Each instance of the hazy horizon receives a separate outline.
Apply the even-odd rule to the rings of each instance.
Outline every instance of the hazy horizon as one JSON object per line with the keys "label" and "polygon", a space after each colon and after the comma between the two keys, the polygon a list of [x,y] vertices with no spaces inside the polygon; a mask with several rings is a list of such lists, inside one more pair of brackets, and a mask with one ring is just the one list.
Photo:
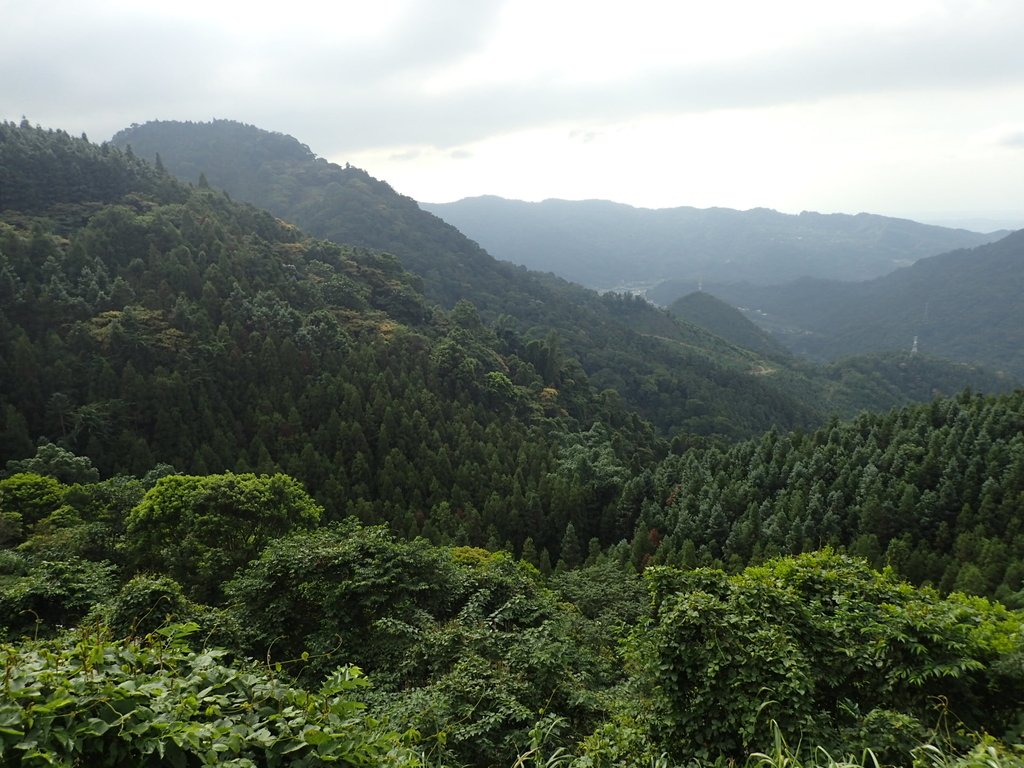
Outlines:
{"label": "hazy horizon", "polygon": [[123,127],[156,119],[194,120],[233,119],[294,136],[331,161],[359,166],[417,201],[445,202],[488,193],[512,199],[609,199],[648,209],[685,206],[881,214],[937,223],[989,221],[994,227],[1024,226],[1024,25],[1024,5],[1007,0],[909,0],[898,4],[869,0],[850,6],[808,0],[695,2],[592,2],[383,0],[371,7],[298,1],[288,4],[182,1],[172,7],[103,0],[35,2],[0,0],[0,67],[19,74],[0,83],[0,116],[106,140]]}
{"label": "hazy horizon", "polygon": [[[737,210],[769,209],[787,215],[798,215],[803,212],[813,212],[825,215],[834,214],[856,215],[862,213],[908,219],[919,223],[950,228],[966,229],[983,233],[1001,230],[1014,230],[1024,228],[1024,214],[1019,215],[1011,211],[979,212],[975,214],[955,212],[924,212],[906,215],[899,215],[876,211],[781,210],[767,206],[754,206]],[[651,210],[665,210],[675,208],[708,208],[729,206],[692,206],[684,204],[655,207],[637,206],[624,201],[590,197],[586,198],[570,199],[547,196],[531,200],[512,198],[486,193],[481,195],[474,195],[448,200],[416,200],[425,205],[443,205],[481,197],[499,197],[513,202],[540,203],[549,201],[580,202],[598,201]]]}

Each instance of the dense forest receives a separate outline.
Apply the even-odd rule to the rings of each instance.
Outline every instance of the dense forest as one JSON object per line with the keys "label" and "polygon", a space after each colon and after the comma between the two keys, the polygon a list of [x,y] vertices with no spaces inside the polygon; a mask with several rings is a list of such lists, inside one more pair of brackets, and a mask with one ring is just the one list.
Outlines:
{"label": "dense forest", "polygon": [[[620,388],[598,385],[563,326],[525,322],[467,294],[444,304],[395,256],[366,245],[328,242],[212,188],[206,176],[187,186],[129,151],[22,124],[0,125],[0,644],[5,670],[0,706],[0,765],[227,766],[676,766],[700,764],[1019,765],[1024,711],[1024,394],[961,394],[844,420],[799,402],[832,382],[836,393],[860,386],[887,406],[932,381],[927,360],[882,360],[804,375],[798,366],[784,373],[788,398],[743,367],[786,362],[775,350],[752,351],[624,296],[586,296],[593,340],[638,345],[619,365],[674,346],[636,329],[655,320],[680,338],[706,339],[727,357],[660,357],[666,377],[680,360],[707,360],[700,373],[728,407],[656,388],[658,375],[635,384],[681,413],[685,426],[651,422],[626,394],[636,381],[616,368]],[[559,286],[523,272],[521,285]]]}
{"label": "dense forest", "polygon": [[1020,514],[1024,500],[1024,395],[1019,391],[1007,397],[987,398],[968,394],[886,414],[864,414],[849,423],[834,422],[810,434],[767,432],[762,438],[721,449],[669,457],[654,470],[629,481],[626,492],[642,510],[637,528],[649,530],[651,560],[687,566],[712,565],[734,569],[781,554],[811,551],[826,546],[843,548],[879,568],[889,566],[915,583],[933,584],[945,593],[954,590],[995,596],[1009,604],[1024,608],[1024,539]]}
{"label": "dense forest", "polygon": [[852,361],[837,361],[829,371],[791,361],[766,360],[763,352],[725,341],[700,325],[677,319],[634,297],[612,293],[601,295],[550,275],[527,271],[497,260],[460,232],[361,169],[329,163],[293,137],[226,120],[205,123],[154,121],[118,132],[112,143],[162,164],[184,182],[196,183],[200,179],[295,223],[311,234],[344,244],[352,243],[395,254],[407,269],[421,278],[425,298],[449,309],[462,298],[473,302],[485,322],[515,328],[528,340],[545,341],[555,330],[562,353],[575,360],[596,390],[614,389],[626,407],[648,420],[663,437],[671,438],[682,432],[733,439],[754,436],[773,426],[789,428],[819,424],[833,411],[850,417],[863,408],[886,408],[943,394],[951,395],[968,385],[986,391],[1006,391],[1013,381],[978,369],[943,365],[936,359],[915,366],[911,375],[888,359],[865,354]]}
{"label": "dense forest", "polygon": [[[572,364],[571,380],[588,383],[598,391],[614,389],[629,409],[640,413],[665,437],[680,431],[736,437],[761,432],[772,424],[807,425],[816,419],[815,409],[769,382],[745,375],[752,355],[723,349],[718,339],[698,328],[678,323],[641,300],[611,294],[603,297],[554,278],[522,270],[494,259],[457,231],[360,169],[326,163],[294,139],[225,120],[207,124],[151,123],[120,133],[114,141],[123,145],[137,144],[184,180],[195,182],[201,174],[211,185],[226,189],[232,196],[262,206],[315,235],[340,243],[351,243],[394,254],[408,270],[419,277],[424,299],[449,309],[462,300],[472,301],[483,321],[500,333],[516,331],[527,345],[557,345],[556,354]],[[743,399],[731,396],[745,390]]]}

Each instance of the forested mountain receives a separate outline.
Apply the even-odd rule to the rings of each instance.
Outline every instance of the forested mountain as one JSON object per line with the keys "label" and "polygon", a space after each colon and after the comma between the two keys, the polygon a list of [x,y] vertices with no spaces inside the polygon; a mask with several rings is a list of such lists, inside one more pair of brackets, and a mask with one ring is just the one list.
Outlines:
{"label": "forested mountain", "polygon": [[[702,368],[706,391],[742,401],[729,408],[693,392],[679,408],[692,428],[711,416],[712,432],[737,434],[778,418],[750,394],[790,389],[786,404],[833,384],[836,392],[886,397],[927,386],[935,374],[925,357],[880,359],[827,369],[815,379],[794,368],[749,371],[772,360],[627,297],[580,292],[583,319],[616,318],[613,332],[583,327],[593,346],[619,337],[641,345],[631,356],[612,347],[604,371],[587,376],[556,330],[526,331],[463,300],[438,308],[394,256],[370,248],[327,242],[198,182],[187,187],[133,155],[50,130],[0,123],[0,165],[6,203],[0,209],[0,632],[6,676],[0,701],[0,762],[19,768],[44,765],[257,767],[343,765],[616,768],[736,765],[833,766],[818,748],[862,766],[928,764],[952,768],[1018,766],[1024,692],[1022,615],[982,596],[1020,604],[1024,571],[1024,394],[958,397],[789,434],[779,429],[737,444],[680,433],[670,447],[616,392],[593,386],[599,376],[625,376],[638,358],[691,344],[720,349],[724,362]],[[641,378],[641,395],[672,403],[680,390]],[[769,376],[779,389],[748,387]]]}
{"label": "forested mountain", "polygon": [[1024,232],[1016,232],[994,243],[928,258],[884,277],[861,283],[844,283],[804,280],[773,287],[722,285],[711,290],[735,304],[757,311],[749,316],[775,331],[775,337],[797,352],[821,359],[881,350],[910,350],[915,336],[920,351],[955,360],[976,363],[1020,377],[1024,374],[1024,243]]}
{"label": "forested mountain", "polygon": [[[703,765],[777,747],[776,759],[807,759],[816,747],[859,754],[868,747],[887,765],[911,765],[911,750],[942,737],[940,755],[970,750],[981,732],[1016,741],[1022,702],[1022,614],[982,599],[915,588],[860,561],[825,551],[743,565],[828,543],[925,581],[1021,601],[1020,498],[1024,497],[1023,395],[1000,398],[961,397],[825,428],[811,435],[772,433],[726,450],[693,451],[631,476],[601,469],[619,516],[639,512],[633,543],[584,553],[567,542],[561,568],[548,580],[529,563],[537,556],[531,540],[518,563],[507,553],[405,540],[350,520],[337,526],[291,477],[236,474],[99,478],[88,461],[57,449],[9,465],[0,489],[0,625],[17,645],[3,646],[9,666],[0,746],[18,756],[33,742],[57,755],[88,756],[96,765],[147,765],[159,754],[247,759],[269,768],[286,753],[296,765],[314,765],[326,755],[360,755],[371,764],[511,766],[525,755],[562,754],[570,766]],[[933,727],[937,699],[958,728]],[[986,759],[997,760],[1005,748],[988,737]]]}
{"label": "forested mountain", "polygon": [[771,358],[786,358],[791,356],[786,347],[742,314],[738,309],[704,291],[697,291],[680,297],[667,308],[672,315],[706,329],[726,340],[739,346],[758,352]]}
{"label": "forested mountain", "polygon": [[[417,289],[418,280],[389,255],[308,238],[292,226],[207,188],[185,188],[164,175],[159,184],[109,204],[63,202],[58,184],[34,215],[7,209],[0,225],[0,461],[28,458],[41,438],[89,457],[102,474],[144,473],[160,462],[190,473],[285,470],[305,483],[335,519],[349,514],[442,541],[520,545],[527,534],[555,557],[571,516],[579,537],[612,541],[624,534],[623,522],[604,516],[604,490],[575,474],[576,456],[600,457],[614,474],[646,463],[664,449],[646,424],[622,406],[620,398],[594,390],[573,359],[560,351],[557,338],[528,342],[512,328],[485,325],[472,305],[463,301],[449,313],[431,309]],[[67,158],[35,149],[53,144],[87,156],[97,155],[112,173],[129,173],[138,163],[114,148],[103,150],[58,132],[4,125],[0,130],[8,184],[63,173]]]}
{"label": "forested mountain", "polygon": [[[692,326],[683,326],[639,300],[614,296],[586,299],[619,319],[608,336],[633,342],[631,350],[605,349],[601,368],[588,377],[554,331],[530,340],[506,319],[490,324],[464,299],[449,313],[431,309],[418,291],[419,282],[390,255],[310,239],[294,228],[203,186],[187,188],[112,147],[105,150],[58,132],[4,125],[2,145],[11,188],[21,179],[62,178],[74,153],[101,158],[111,177],[135,172],[146,183],[115,204],[64,202],[64,185],[54,183],[34,214],[6,209],[0,243],[2,460],[26,458],[41,437],[89,458],[104,475],[125,472],[141,475],[160,462],[188,472],[287,472],[305,484],[334,519],[350,514],[439,542],[508,544],[518,552],[529,534],[538,551],[558,560],[569,525],[572,540],[608,545],[633,533],[633,521],[613,512],[612,480],[648,464],[666,449],[629,407],[638,401],[658,416],[679,451],[706,435],[744,436],[771,427],[813,426],[815,412],[803,402],[839,401],[855,390],[858,402],[900,403],[911,386],[888,376],[812,379],[796,369],[764,370],[763,358]],[[661,354],[663,363],[656,376],[635,371],[640,357]],[[726,365],[689,351],[689,344],[721,349]],[[917,396],[931,396],[928,370],[922,370]],[[575,329],[595,344],[600,327]],[[62,153],[38,151],[51,144],[63,147]]]}
{"label": "forested mountain", "polygon": [[916,583],[931,583],[942,589],[997,595],[1000,599],[1024,607],[1024,391],[992,399],[968,395],[881,414],[863,414],[851,423],[832,423],[811,434],[768,432],[764,437],[728,448],[668,457],[654,473],[644,473],[622,494],[642,510],[636,539],[656,561],[688,566],[717,562],[734,568],[780,554],[815,550],[824,546],[841,547],[879,567],[889,565]]}
{"label": "forested mountain", "polygon": [[339,242],[360,244],[394,253],[408,269],[420,276],[425,296],[449,307],[462,298],[473,302],[485,322],[495,322],[499,332],[519,333],[527,344],[546,345],[577,368],[568,376],[602,390],[613,389],[628,407],[637,411],[666,436],[682,431],[733,437],[757,432],[773,424],[793,426],[813,424],[824,405],[800,402],[767,380],[750,376],[751,354],[723,344],[714,335],[675,320],[641,300],[613,295],[602,296],[553,277],[530,272],[496,260],[455,229],[359,169],[328,164],[295,139],[231,121],[205,123],[152,122],[119,132],[114,143],[132,147],[136,154],[156,159],[184,180],[203,178],[234,196],[262,206],[317,235]]}
{"label": "forested mountain", "polygon": [[94,145],[83,135],[79,140],[62,131],[35,131],[26,119],[17,126],[5,122],[0,137],[0,211],[28,214],[47,213],[50,219],[56,219],[66,227],[81,222],[80,218],[62,219],[62,213],[86,214],[92,209],[74,206],[96,206],[117,201],[130,194],[157,195],[178,202],[185,197],[184,189],[150,163],[138,159],[131,153],[120,153],[108,144]]}
{"label": "forested mountain", "polygon": [[626,408],[635,410],[669,438],[681,432],[733,438],[755,434],[769,427],[810,426],[832,411],[850,415],[865,407],[887,407],[973,385],[988,391],[1004,391],[1008,383],[976,372],[942,370],[938,362],[916,369],[920,381],[904,392],[888,365],[870,382],[860,376],[766,363],[763,353],[724,340],[694,324],[676,320],[639,299],[611,294],[602,296],[549,275],[527,271],[496,260],[459,232],[363,171],[326,162],[295,139],[224,119],[207,123],[152,122],[121,131],[113,141],[163,165],[187,182],[202,178],[237,197],[259,205],[323,238],[386,250],[398,256],[406,267],[421,277],[425,297],[449,306],[462,299],[473,302],[485,322],[494,322],[498,333],[518,332],[527,344],[545,345],[567,359],[573,381],[587,380],[596,391],[614,390]]}
{"label": "forested mountain", "polygon": [[725,341],[764,356],[750,368],[753,374],[773,377],[784,387],[813,402],[828,403],[831,412],[853,416],[862,410],[885,411],[893,406],[927,401],[937,396],[952,395],[966,388],[976,391],[995,394],[1011,390],[1020,380],[981,366],[954,362],[922,353],[911,354],[907,351],[870,352],[844,357],[821,366],[795,357],[774,335],[756,325],[739,310],[705,291],[688,294],[673,302],[668,311],[674,315],[714,333]]}
{"label": "forested mountain", "polygon": [[766,209],[743,211],[719,208],[699,209],[685,207],[653,210],[596,200],[580,201],[546,200],[538,204],[487,196],[440,204],[421,203],[422,207],[450,222],[498,258],[556,274],[594,288],[646,287],[671,278],[693,281],[774,284],[806,275],[824,279],[861,280],[880,276],[923,257],[990,242],[1001,234],[981,234],[863,213],[857,215],[806,213],[793,216]]}
{"label": "forested mountain", "polygon": [[162,165],[185,183],[197,183],[201,175],[213,186],[227,191],[232,197],[251,203],[293,223],[312,235],[339,243],[362,246],[392,253],[400,258],[407,269],[422,277],[425,296],[449,308],[461,299],[470,299],[490,319],[528,302],[550,298],[533,277],[509,264],[498,262],[453,227],[421,210],[414,200],[396,193],[388,184],[351,165],[339,166],[319,157],[293,137],[224,119],[206,123],[155,121],[125,129],[114,136],[111,143],[155,162],[158,154]]}

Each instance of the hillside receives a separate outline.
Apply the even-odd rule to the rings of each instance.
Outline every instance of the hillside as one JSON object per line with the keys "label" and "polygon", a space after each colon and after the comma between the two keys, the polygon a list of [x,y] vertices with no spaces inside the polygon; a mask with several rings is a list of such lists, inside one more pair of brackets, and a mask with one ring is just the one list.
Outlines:
{"label": "hillside", "polygon": [[1024,607],[1024,541],[1015,533],[1022,520],[1019,499],[1024,487],[1024,391],[990,399],[969,394],[881,414],[863,414],[851,423],[834,422],[809,435],[772,433],[719,453],[707,452],[668,457],[646,481],[644,497],[657,503],[645,506],[637,527],[660,546],[647,548],[654,561],[690,566],[715,562],[742,564],[781,554],[833,545],[865,558],[877,567],[889,565],[916,583],[929,583],[942,589],[995,595]]}
{"label": "hillside", "polygon": [[[820,754],[862,753],[858,766],[910,765],[928,742],[936,766],[1012,765],[1024,699],[1022,614],[981,595],[1024,603],[1022,392],[997,398],[971,395],[786,433],[776,429],[733,445],[680,433],[669,448],[615,391],[594,387],[598,375],[624,378],[629,371],[611,367],[588,378],[554,333],[528,340],[509,319],[491,320],[464,298],[445,310],[422,295],[420,279],[386,252],[321,240],[203,183],[187,187],[132,154],[53,131],[2,123],[0,134],[5,186],[19,207],[0,206],[0,643],[7,662],[0,744],[4,765],[239,765],[551,766],[590,767],[765,765],[754,753],[774,749],[773,765],[811,766]],[[693,344],[728,352],[713,391],[745,399],[744,382],[770,378],[795,401],[834,378],[837,393],[890,397],[933,381],[927,357],[878,358],[801,377],[799,366],[743,372],[770,359],[631,298],[575,291],[620,321],[622,338],[650,341],[653,352]],[[743,325],[727,309],[707,301],[705,321],[731,333]],[[957,717],[955,732],[936,722],[935,701]],[[725,406],[685,402],[687,419]],[[750,400],[719,417],[749,414],[766,405]],[[675,397],[654,378],[640,396]]]}
{"label": "hillside", "polygon": [[779,341],[777,336],[753,323],[739,310],[705,291],[690,293],[672,303],[668,312],[706,330],[730,344],[753,351],[762,358],[751,367],[752,374],[768,377],[794,395],[810,402],[827,404],[827,411],[850,417],[864,410],[883,411],[895,406],[928,401],[936,397],[951,396],[965,389],[992,394],[1008,392],[1018,385],[1018,378],[975,364],[960,363],[922,353],[911,354],[907,351],[871,352],[845,356],[822,365],[798,358]]}
{"label": "hillside", "polygon": [[766,209],[749,210],[678,208],[650,210],[597,200],[579,201],[552,200],[530,203],[489,196],[421,206],[451,223],[498,258],[556,274],[594,288],[647,287],[668,279],[711,282],[744,282],[773,284],[807,275],[823,279],[862,280],[882,275],[922,258],[957,248],[972,247],[996,239],[1000,233],[986,235],[863,213],[857,215],[806,213],[789,215]]}
{"label": "hillside", "polygon": [[820,359],[884,350],[909,351],[916,336],[920,352],[981,365],[1019,377],[1024,374],[1024,232],[1016,232],[996,242],[968,250],[960,250],[921,260],[912,266],[864,283],[842,283],[805,280],[774,287],[716,286],[715,291],[732,302],[758,311],[749,316],[776,331],[776,337],[795,351]]}
{"label": "hillside", "polygon": [[[521,332],[509,317],[490,320],[464,299],[447,312],[432,307],[420,292],[421,280],[383,252],[312,239],[291,225],[203,186],[185,187],[130,155],[56,132],[5,125],[3,146],[11,158],[20,146],[23,175],[10,175],[12,187],[64,172],[73,157],[100,154],[112,175],[138,173],[138,187],[116,201],[67,203],[62,185],[50,184],[35,213],[9,209],[0,212],[0,413],[0,462],[27,459],[40,439],[89,458],[100,472],[142,475],[161,463],[186,472],[287,472],[302,482],[334,519],[349,514],[430,540],[521,547],[526,536],[557,562],[568,526],[582,545],[593,539],[605,546],[631,534],[631,521],[616,514],[609,478],[649,465],[668,448],[641,417],[650,413],[678,450],[705,440],[743,437],[771,428],[812,427],[826,402],[852,413],[867,404],[884,406],[959,388],[926,368],[895,365],[851,377],[778,364],[691,324],[681,324],[637,298],[596,294],[561,283],[561,304],[580,296],[580,307],[554,306],[551,315],[563,324]],[[584,455],[603,471],[584,471],[574,463]],[[50,143],[66,146],[66,157],[41,150]]]}
{"label": "hillside", "polygon": [[211,185],[224,187],[233,197],[259,205],[317,235],[338,242],[359,244],[396,254],[408,269],[421,277],[424,296],[449,307],[462,298],[472,302],[485,320],[522,336],[525,344],[557,344],[557,354],[579,361],[580,371],[597,390],[613,389],[628,408],[636,410],[667,436],[682,431],[731,437],[755,433],[775,423],[792,426],[813,424],[820,416],[815,406],[799,402],[767,381],[749,375],[757,355],[724,343],[708,332],[673,319],[643,301],[595,293],[549,275],[531,272],[496,260],[455,229],[359,169],[326,163],[295,139],[229,121],[206,123],[152,122],[120,132],[114,141],[141,156],[155,158],[180,178],[194,181],[202,173]]}
{"label": "hillside", "polygon": [[731,343],[752,350],[769,357],[786,358],[789,354],[786,348],[765,331],[748,319],[736,308],[706,292],[698,291],[680,297],[667,308],[672,315],[708,330]]}
{"label": "hillside", "polygon": [[422,277],[425,296],[449,308],[462,298],[470,299],[489,316],[496,316],[517,299],[506,297],[497,287],[531,285],[513,266],[496,261],[453,227],[422,211],[413,199],[398,194],[386,183],[357,168],[328,163],[295,138],[226,120],[217,120],[210,123],[155,121],[125,129],[114,136],[111,142],[153,162],[158,154],[167,170],[187,183],[197,183],[202,174],[212,186],[294,223],[310,234],[340,243],[373,248],[398,255],[406,268]]}
{"label": "hillside", "polygon": [[[627,409],[635,410],[667,437],[683,432],[703,436],[743,437],[777,424],[781,428],[815,424],[828,412],[855,413],[862,408],[907,403],[907,394],[884,387],[846,389],[842,378],[823,380],[820,371],[805,368],[767,377],[762,372],[778,368],[760,353],[726,341],[693,323],[678,320],[640,300],[609,294],[602,296],[548,274],[532,272],[496,260],[461,233],[360,169],[327,163],[294,138],[220,119],[211,123],[152,122],[121,131],[113,141],[161,163],[184,180],[206,179],[211,185],[224,187],[232,196],[260,205],[317,235],[344,243],[354,243],[395,253],[422,281],[423,295],[448,307],[460,300],[471,301],[485,321],[497,323],[499,335],[513,333],[536,352],[543,345],[579,366],[572,381],[586,380],[595,390],[613,390]],[[952,379],[945,377],[941,386],[916,388],[914,393],[952,393],[974,381],[964,378],[958,387],[946,388]]]}
{"label": "hillside", "polygon": [[[576,454],[565,462],[598,477],[614,501],[614,517],[635,522],[633,540],[584,552],[568,527],[557,570],[527,537],[518,553],[405,539],[355,521],[334,522],[296,481],[282,474],[124,475],[100,480],[84,458],[42,449],[33,459],[10,463],[0,482],[0,626],[9,669],[0,747],[17,756],[34,748],[89,764],[152,765],[159,750],[189,764],[319,765],[326,755],[357,764],[421,766],[423,753],[437,766],[519,766],[542,749],[572,766],[764,764],[749,753],[774,748],[777,761],[804,766],[808,751],[872,750],[857,766],[908,765],[926,743],[940,764],[967,768],[984,761],[955,757],[967,752],[985,755],[984,765],[1013,765],[996,739],[1015,744],[1023,698],[1021,613],[975,595],[992,593],[1019,605],[1024,565],[1017,500],[1024,489],[1021,393],[1002,398],[960,397],[799,434],[772,433],[727,449],[693,450],[636,473]],[[957,733],[934,725],[936,699],[957,716]],[[896,573],[940,587],[913,587]]]}
{"label": "hillside", "polygon": [[[624,534],[613,517],[601,517],[609,499],[568,472],[561,481],[551,477],[563,453],[586,445],[615,467],[646,464],[665,449],[645,422],[580,376],[578,363],[549,343],[529,344],[507,328],[499,333],[464,302],[447,313],[428,307],[413,277],[389,254],[313,239],[272,216],[207,188],[187,188],[151,169],[141,176],[160,180],[110,203],[67,203],[60,185],[38,185],[50,195],[39,199],[36,214],[5,208],[0,215],[0,464],[30,458],[39,443],[85,456],[104,476],[120,473],[143,475],[161,464],[192,473],[286,471],[303,482],[335,520],[352,513],[369,522],[387,522],[401,532],[480,545],[491,540],[519,545],[529,529],[540,549],[557,549],[571,519],[581,535],[613,541]],[[8,158],[21,152],[23,176],[33,183],[65,168],[67,160],[38,148],[60,144],[71,156],[100,154],[111,174],[130,174],[139,162],[115,149],[104,150],[57,132],[2,124],[0,145]],[[23,177],[12,173],[6,179],[16,189]]]}

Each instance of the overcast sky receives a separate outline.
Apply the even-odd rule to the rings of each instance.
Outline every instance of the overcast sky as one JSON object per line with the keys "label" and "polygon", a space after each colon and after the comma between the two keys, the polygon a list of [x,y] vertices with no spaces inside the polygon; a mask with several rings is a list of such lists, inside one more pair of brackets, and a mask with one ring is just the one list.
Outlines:
{"label": "overcast sky", "polygon": [[441,202],[484,193],[527,200],[604,198],[646,207],[768,207],[784,211],[871,212],[945,222],[984,218],[1002,226],[1024,226],[1024,3],[1020,0],[646,0],[373,0],[320,2],[88,0],[0,0],[0,119],[29,121],[103,141],[124,126],[153,119],[234,119],[293,135],[322,157],[359,166],[420,201]]}

